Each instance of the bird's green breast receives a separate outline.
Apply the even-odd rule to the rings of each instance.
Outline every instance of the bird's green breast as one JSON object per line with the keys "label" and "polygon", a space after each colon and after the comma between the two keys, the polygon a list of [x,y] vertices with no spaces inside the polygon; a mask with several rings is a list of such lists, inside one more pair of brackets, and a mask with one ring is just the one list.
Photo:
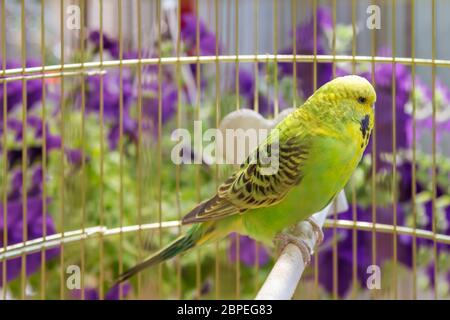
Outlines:
{"label": "bird's green breast", "polygon": [[[305,162],[303,169],[304,175],[299,184],[290,191],[284,200],[274,206],[256,209],[241,216],[243,232],[261,241],[266,242],[272,241],[274,235],[283,229],[305,219],[324,208],[345,185],[359,162],[362,152],[358,139],[345,134],[338,139],[333,137],[321,136],[314,139],[308,158]],[[352,131],[360,127],[348,129]]]}

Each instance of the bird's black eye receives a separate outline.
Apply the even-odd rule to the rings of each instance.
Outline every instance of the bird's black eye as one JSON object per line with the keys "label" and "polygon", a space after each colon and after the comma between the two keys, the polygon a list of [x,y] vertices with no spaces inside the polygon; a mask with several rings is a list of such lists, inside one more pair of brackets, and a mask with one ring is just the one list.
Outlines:
{"label": "bird's black eye", "polygon": [[359,98],[358,96],[358,102],[362,104],[366,103],[367,99],[364,97],[360,96]]}

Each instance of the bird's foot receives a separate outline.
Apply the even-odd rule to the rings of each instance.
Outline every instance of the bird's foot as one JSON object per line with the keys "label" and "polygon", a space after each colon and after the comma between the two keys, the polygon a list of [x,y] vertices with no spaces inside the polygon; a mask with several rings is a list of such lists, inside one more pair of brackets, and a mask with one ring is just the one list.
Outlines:
{"label": "bird's foot", "polygon": [[282,233],[277,234],[274,240],[282,250],[290,243],[298,247],[301,253],[304,264],[307,265],[310,263],[311,259],[311,250],[307,243],[302,239],[298,237],[291,235],[292,234],[282,232]]}
{"label": "bird's foot", "polygon": [[323,241],[324,237],[324,235],[322,229],[313,217],[311,217],[306,220],[311,226],[314,233],[316,237],[316,240],[315,249],[317,249]]}

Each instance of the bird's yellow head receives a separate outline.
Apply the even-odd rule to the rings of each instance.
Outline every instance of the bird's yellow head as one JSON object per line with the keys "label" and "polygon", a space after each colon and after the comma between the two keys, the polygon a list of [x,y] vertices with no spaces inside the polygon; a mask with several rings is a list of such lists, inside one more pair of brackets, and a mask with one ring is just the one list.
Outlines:
{"label": "bird's yellow head", "polygon": [[339,107],[347,106],[348,107],[358,114],[372,114],[375,102],[376,102],[376,93],[371,83],[364,78],[356,75],[349,75],[347,76],[339,77],[332,80],[319,89],[320,93],[325,99],[337,102]]}
{"label": "bird's yellow head", "polygon": [[362,77],[354,75],[350,75],[333,79],[318,89],[304,104],[299,110],[302,113],[307,115],[309,119],[314,119],[320,126],[325,127],[329,130],[334,130],[342,133],[342,130],[350,131],[349,134],[358,138],[363,149],[367,146],[374,123],[374,105],[376,101],[376,93],[371,83]]}
{"label": "bird's yellow head", "polygon": [[338,77],[330,81],[317,90],[308,100],[306,104],[310,105],[315,110],[311,110],[314,114],[323,120],[330,121],[334,124],[339,123],[344,124],[348,121],[352,121],[360,123],[364,135],[369,135],[374,123],[374,105],[376,101],[376,93],[371,83],[362,77],[353,75]]}

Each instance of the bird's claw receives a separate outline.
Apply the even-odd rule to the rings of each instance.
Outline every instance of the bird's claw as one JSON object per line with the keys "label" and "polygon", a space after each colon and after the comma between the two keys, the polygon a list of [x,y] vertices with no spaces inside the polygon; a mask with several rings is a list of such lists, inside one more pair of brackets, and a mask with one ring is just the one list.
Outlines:
{"label": "bird's claw", "polygon": [[316,240],[315,249],[317,249],[323,241],[324,237],[324,236],[323,232],[321,228],[313,217],[311,217],[306,220],[311,226],[314,233],[316,237]]}
{"label": "bird's claw", "polygon": [[283,250],[290,243],[298,247],[301,253],[304,264],[307,265],[310,263],[311,259],[311,250],[307,243],[302,239],[298,237],[296,237],[288,233],[278,233],[273,241],[278,242],[279,247]]}

